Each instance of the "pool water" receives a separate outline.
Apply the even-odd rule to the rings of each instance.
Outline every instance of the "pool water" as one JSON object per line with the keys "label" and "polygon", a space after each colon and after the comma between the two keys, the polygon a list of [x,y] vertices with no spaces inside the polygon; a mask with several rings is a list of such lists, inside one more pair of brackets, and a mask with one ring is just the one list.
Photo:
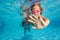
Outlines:
{"label": "pool water", "polygon": [[[40,30],[35,30],[31,28],[31,32],[27,32],[26,36],[25,34],[24,36],[24,30],[21,25],[21,23],[23,19],[23,14],[22,16],[20,15],[21,11],[20,7],[23,3],[25,1],[21,0],[0,0],[0,40],[60,40],[60,0],[46,0],[41,2],[41,5],[43,9],[43,13],[42,11],[43,14],[41,14],[50,20],[50,24],[45,28]],[[26,0],[26,2],[27,2],[27,1]]]}

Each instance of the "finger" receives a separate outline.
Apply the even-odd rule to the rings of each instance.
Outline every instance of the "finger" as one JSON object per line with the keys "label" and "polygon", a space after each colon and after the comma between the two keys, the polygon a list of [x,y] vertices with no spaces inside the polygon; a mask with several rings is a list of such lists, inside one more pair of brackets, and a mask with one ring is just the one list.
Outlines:
{"label": "finger", "polygon": [[38,19],[38,17],[34,15],[32,15],[33,18]]}
{"label": "finger", "polygon": [[29,19],[28,20],[29,22],[34,23],[35,23],[33,20]]}
{"label": "finger", "polygon": [[40,16],[39,14],[38,16]]}
{"label": "finger", "polygon": [[36,21],[36,19],[31,16],[29,16],[31,20]]}

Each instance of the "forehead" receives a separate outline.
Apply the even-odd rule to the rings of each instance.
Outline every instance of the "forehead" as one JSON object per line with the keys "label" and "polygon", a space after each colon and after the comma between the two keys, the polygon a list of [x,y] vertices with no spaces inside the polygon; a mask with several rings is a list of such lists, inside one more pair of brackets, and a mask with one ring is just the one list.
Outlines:
{"label": "forehead", "polygon": [[41,8],[37,5],[33,7],[34,10],[39,9]]}

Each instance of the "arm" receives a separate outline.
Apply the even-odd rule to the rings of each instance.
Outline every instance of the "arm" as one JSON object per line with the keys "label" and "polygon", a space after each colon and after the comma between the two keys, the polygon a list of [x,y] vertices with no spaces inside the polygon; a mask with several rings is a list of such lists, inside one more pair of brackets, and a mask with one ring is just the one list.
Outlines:
{"label": "arm", "polygon": [[41,29],[48,25],[50,21],[42,16],[40,16],[40,19],[36,21],[36,26],[32,25],[32,28],[35,29]]}
{"label": "arm", "polygon": [[[35,24],[31,26],[33,27],[31,28],[36,29],[40,29],[45,28],[39,24],[40,25],[36,24]],[[35,25],[35,26],[34,27],[34,25]]]}

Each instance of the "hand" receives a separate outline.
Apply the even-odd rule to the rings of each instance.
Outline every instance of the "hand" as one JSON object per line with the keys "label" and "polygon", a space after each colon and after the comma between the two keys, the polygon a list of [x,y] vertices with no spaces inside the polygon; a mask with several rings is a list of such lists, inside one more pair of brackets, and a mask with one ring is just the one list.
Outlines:
{"label": "hand", "polygon": [[[31,17],[30,15],[28,21],[34,24],[35,26],[36,24],[36,28],[39,29],[43,28],[41,24],[40,19],[38,19],[38,15],[36,16],[37,15],[32,15]],[[33,29],[34,29],[34,28],[33,27]]]}

